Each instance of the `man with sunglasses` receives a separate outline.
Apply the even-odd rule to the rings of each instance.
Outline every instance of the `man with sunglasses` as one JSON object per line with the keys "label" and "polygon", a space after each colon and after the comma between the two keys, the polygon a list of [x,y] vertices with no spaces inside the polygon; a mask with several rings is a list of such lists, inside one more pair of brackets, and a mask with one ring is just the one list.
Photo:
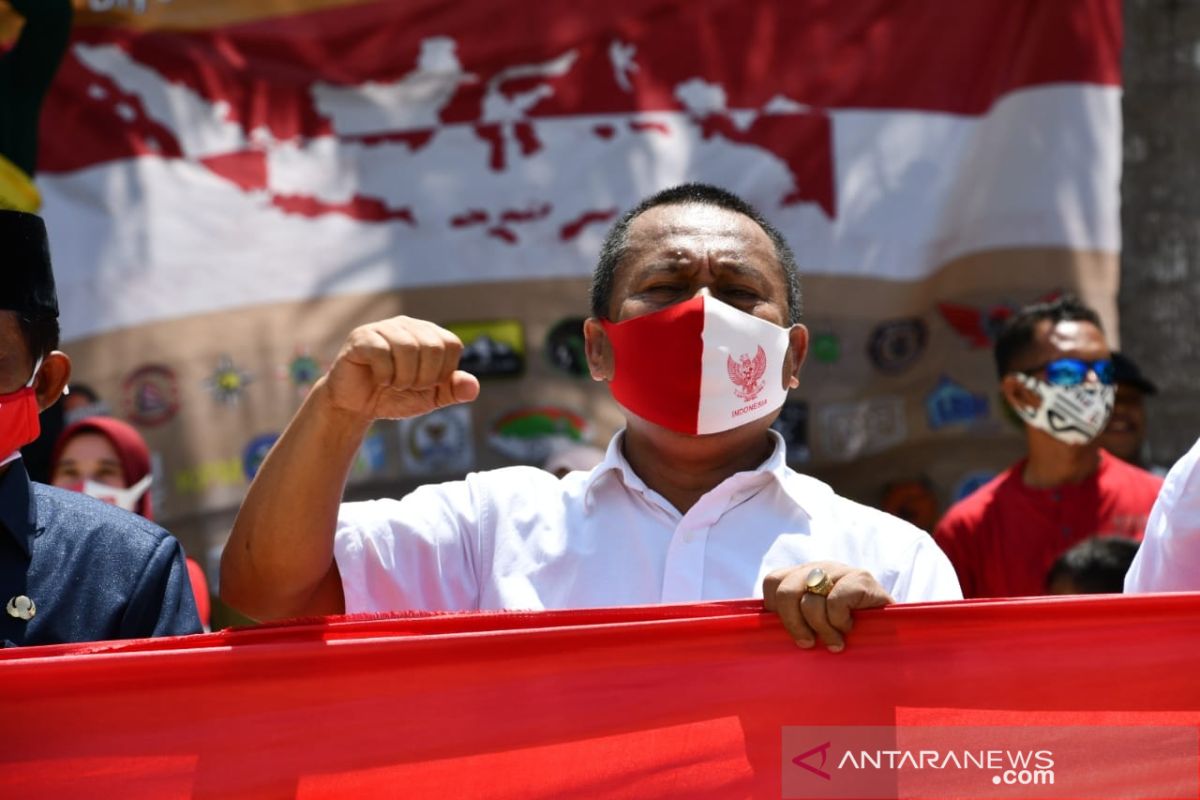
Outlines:
{"label": "man with sunglasses", "polygon": [[952,507],[934,531],[935,538],[956,568],[965,597],[1001,597],[1042,594],[1046,575],[1058,557],[1077,543],[1094,535],[1117,535],[1139,540],[1162,480],[1105,452],[1097,440],[1113,410],[1115,373],[1111,355],[1097,314],[1069,294],[1052,302],[1028,306],[1009,319],[996,338],[994,356],[1004,398],[1023,423],[1028,456]]}

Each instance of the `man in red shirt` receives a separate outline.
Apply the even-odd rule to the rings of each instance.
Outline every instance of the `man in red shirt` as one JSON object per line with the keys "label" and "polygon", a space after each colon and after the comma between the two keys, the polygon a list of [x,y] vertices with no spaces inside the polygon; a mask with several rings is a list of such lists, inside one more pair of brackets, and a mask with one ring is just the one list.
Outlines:
{"label": "man in red shirt", "polygon": [[1163,480],[1110,455],[1096,442],[1114,406],[1113,365],[1098,316],[1072,296],[1064,296],[1056,301],[1027,307],[1008,320],[996,339],[994,354],[1004,398],[1024,422],[1028,456],[949,509],[933,534],[956,568],[965,598],[1034,595],[1043,593],[1045,577],[1059,555],[1082,540],[1095,535],[1119,535],[1139,540]]}

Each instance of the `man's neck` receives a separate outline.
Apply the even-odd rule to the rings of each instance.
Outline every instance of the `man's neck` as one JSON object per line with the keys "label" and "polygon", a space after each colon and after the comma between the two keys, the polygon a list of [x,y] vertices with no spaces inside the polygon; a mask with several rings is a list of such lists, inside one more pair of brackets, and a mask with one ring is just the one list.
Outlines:
{"label": "man's neck", "polygon": [[1097,471],[1100,463],[1099,445],[1094,441],[1086,445],[1072,445],[1064,443],[1039,430],[1026,427],[1029,456],[1022,474],[1022,479],[1027,486],[1038,489],[1047,489],[1069,484],[1079,483]]}
{"label": "man's neck", "polygon": [[623,453],[634,472],[652,489],[660,494],[684,515],[705,494],[736,473],[755,469],[771,455],[775,444],[764,430],[735,431],[713,436],[689,437],[662,431],[644,431],[631,426],[623,436]]}

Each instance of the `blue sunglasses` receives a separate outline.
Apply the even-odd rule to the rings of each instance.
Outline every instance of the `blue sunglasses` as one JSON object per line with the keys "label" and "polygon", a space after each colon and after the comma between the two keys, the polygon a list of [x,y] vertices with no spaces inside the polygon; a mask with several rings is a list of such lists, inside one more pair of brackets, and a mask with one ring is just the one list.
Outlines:
{"label": "blue sunglasses", "polygon": [[1102,359],[1091,362],[1072,358],[1061,358],[1049,362],[1039,367],[1025,371],[1031,374],[1045,371],[1047,384],[1061,386],[1074,386],[1086,382],[1089,372],[1094,372],[1101,384],[1112,385],[1115,380],[1115,372],[1113,362],[1108,359]]}

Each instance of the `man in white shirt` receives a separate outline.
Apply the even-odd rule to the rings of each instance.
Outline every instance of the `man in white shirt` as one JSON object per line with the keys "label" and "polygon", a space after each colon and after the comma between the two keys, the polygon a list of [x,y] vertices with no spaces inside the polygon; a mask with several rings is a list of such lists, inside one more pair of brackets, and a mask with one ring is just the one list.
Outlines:
{"label": "man in white shirt", "polygon": [[222,558],[221,593],[228,604],[258,618],[408,609],[449,610],[586,607],[762,597],[800,646],[842,650],[855,608],[962,597],[953,568],[928,535],[903,521],[839,497],[829,487],[786,467],[782,439],[768,428],[797,380],[808,346],[808,332],[799,322],[799,286],[794,257],[780,234],[739,198],[714,187],[693,184],[659,192],[622,217],[608,236],[597,266],[585,336],[592,378],[606,381],[626,415],[626,429],[615,437],[599,467],[560,480],[529,466],[471,474],[464,481],[426,486],[402,499],[340,505],[341,488],[360,442],[373,419],[413,417],[478,396],[477,379],[457,369],[462,342],[433,323],[399,317],[357,328],[263,463],[248,493]]}
{"label": "man in white shirt", "polygon": [[1189,450],[1169,471],[1149,516],[1143,540],[1125,578],[1124,593],[1200,591],[1200,439]]}

